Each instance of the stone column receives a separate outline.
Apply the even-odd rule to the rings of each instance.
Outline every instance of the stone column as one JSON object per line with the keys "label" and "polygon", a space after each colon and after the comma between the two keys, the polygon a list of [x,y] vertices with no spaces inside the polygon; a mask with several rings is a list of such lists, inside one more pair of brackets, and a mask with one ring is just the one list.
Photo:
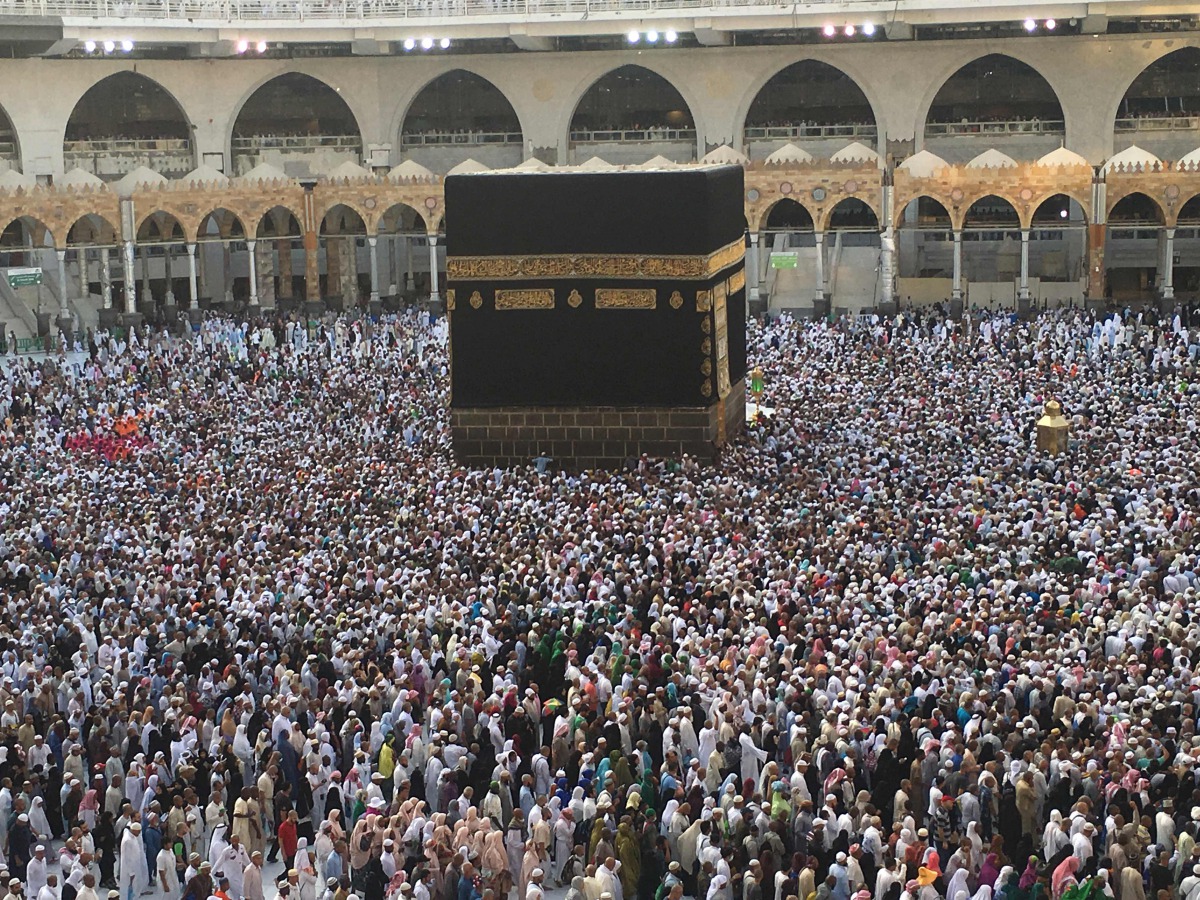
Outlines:
{"label": "stone column", "polygon": [[358,283],[356,238],[352,236],[345,236],[338,243],[340,281],[338,287],[338,295],[340,296],[343,310],[357,307],[358,301]]}
{"label": "stone column", "polygon": [[141,274],[142,286],[141,290],[143,303],[148,302],[152,297],[150,273],[150,247],[144,247],[141,256]]}
{"label": "stone column", "polygon": [[58,316],[56,324],[59,330],[64,336],[68,347],[73,346],[73,328],[74,324],[71,315],[69,303],[69,289],[67,281],[66,258],[66,249],[58,249],[56,252],[59,284],[60,290]]}
{"label": "stone column", "polygon": [[1165,228],[1164,233],[1164,245],[1163,274],[1160,280],[1162,287],[1161,295],[1163,300],[1173,300],[1174,296],[1173,281],[1173,244],[1175,233],[1175,228]]}
{"label": "stone column", "polygon": [[881,234],[880,271],[881,288],[880,295],[880,305],[886,305],[890,310],[894,297],[894,272],[895,240],[893,228],[889,225]]}
{"label": "stone column", "polygon": [[232,250],[229,240],[223,240],[221,245],[222,255],[222,260],[224,301],[227,307],[232,307],[234,298],[232,290],[234,283],[234,276],[232,266]]}
{"label": "stone column", "polygon": [[410,291],[415,288],[415,281],[413,269],[412,254],[412,237],[406,234],[403,238],[404,262],[403,268],[405,289]]}
{"label": "stone column", "polygon": [[962,280],[962,232],[959,228],[953,231],[953,251],[952,300],[961,301],[963,297]]}
{"label": "stone column", "polygon": [[173,257],[174,245],[168,244],[165,248],[164,262],[165,286],[164,302],[166,306],[173,308],[176,304],[176,299],[173,290]]}
{"label": "stone column", "polygon": [[263,310],[273,310],[276,306],[276,290],[274,278],[275,267],[274,258],[274,248],[272,242],[259,240],[256,244],[254,253],[257,276],[258,301]]}
{"label": "stone column", "polygon": [[1030,233],[1029,229],[1022,229],[1021,234],[1020,267],[1020,275],[1018,295],[1018,301],[1028,304],[1030,298],[1029,285],[1029,251]]}
{"label": "stone column", "polygon": [[759,274],[759,242],[760,236],[758,232],[749,232],[750,245],[746,268],[747,278],[747,298],[748,304],[756,302],[760,299]]}
{"label": "stone column", "polygon": [[110,261],[108,248],[104,247],[99,250],[100,279],[102,303],[104,309],[112,309],[112,291]]}
{"label": "stone column", "polygon": [[431,285],[430,302],[435,303],[440,302],[439,283],[439,273],[437,249],[437,235],[429,235],[429,249],[431,272]]}
{"label": "stone column", "polygon": [[370,304],[380,304],[379,277],[379,269],[377,251],[377,236],[372,235],[367,238],[369,250],[370,262],[370,281],[371,285]]}
{"label": "stone column", "polygon": [[341,296],[341,274],[340,237],[325,236],[326,286],[325,295],[330,298]]}
{"label": "stone column", "polygon": [[191,310],[199,310],[199,294],[197,264],[197,245],[194,241],[186,245],[188,257],[189,287],[189,304]]}
{"label": "stone column", "polygon": [[816,248],[816,278],[815,301],[823,301],[825,298],[825,284],[824,233],[821,231],[816,231],[814,236]]}
{"label": "stone column", "polygon": [[132,240],[127,240],[124,244],[123,273],[125,296],[125,316],[137,316],[137,293],[134,269],[134,244]]}
{"label": "stone column", "polygon": [[276,250],[279,282],[277,295],[279,300],[291,300],[293,296],[292,273],[292,242],[290,237],[276,241]]}
{"label": "stone column", "polygon": [[255,254],[256,241],[247,241],[249,273],[249,304],[252,313],[257,311],[259,303],[257,273],[257,262]]}

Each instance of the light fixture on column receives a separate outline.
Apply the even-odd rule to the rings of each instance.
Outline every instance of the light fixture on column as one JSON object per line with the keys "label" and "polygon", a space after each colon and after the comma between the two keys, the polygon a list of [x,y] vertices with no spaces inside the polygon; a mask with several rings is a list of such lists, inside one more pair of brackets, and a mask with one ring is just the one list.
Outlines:
{"label": "light fixture on column", "polygon": [[434,43],[432,38],[427,37],[422,39],[421,44],[422,50],[429,50],[433,48]]}
{"label": "light fixture on column", "polygon": [[95,41],[89,40],[84,42],[84,49],[86,53],[90,54],[96,52],[96,45]]}
{"label": "light fixture on column", "polygon": [[246,53],[249,48],[249,43],[246,39],[242,39],[237,42],[236,47],[236,51],[238,55]]}
{"label": "light fixture on column", "polygon": [[856,30],[854,24],[847,24],[844,29],[845,36],[850,37],[854,36]]}
{"label": "light fixture on column", "polygon": [[1052,19],[1049,19],[1044,22],[1046,30],[1053,31],[1056,27],[1056,20]]}
{"label": "light fixture on column", "polygon": [[126,39],[121,42],[121,48],[123,52],[127,53],[131,52],[134,48],[134,43],[131,39]]}
{"label": "light fixture on column", "polygon": [[627,38],[629,43],[633,44],[637,43],[640,39],[640,33],[636,30],[632,30],[628,32]]}
{"label": "light fixture on column", "polygon": [[673,29],[669,29],[665,32],[664,39],[668,44],[672,44],[676,42],[678,38],[677,32]]}
{"label": "light fixture on column", "polygon": [[442,50],[449,49],[451,42],[449,38],[442,38],[439,43]]}
{"label": "light fixture on column", "polygon": [[1031,18],[1029,18],[1024,21],[1024,27],[1027,32],[1032,32],[1036,30],[1037,26],[1036,21]]}
{"label": "light fixture on column", "polygon": [[1068,211],[1065,207],[1064,209],[1060,210],[1060,218],[1064,219],[1068,218]]}
{"label": "light fixture on column", "polygon": [[102,45],[104,53],[109,54],[113,53],[116,47],[115,42],[111,40],[105,40]]}
{"label": "light fixture on column", "polygon": [[411,38],[404,39],[403,46],[405,51],[411,51],[415,49],[416,43],[415,39]]}
{"label": "light fixture on column", "polygon": [[863,35],[868,36],[873,36],[876,30],[874,24],[870,22],[866,22],[862,27],[862,31]]}
{"label": "light fixture on column", "polygon": [[823,33],[825,37],[832,38],[836,33],[836,28],[831,24],[826,24],[823,29]]}
{"label": "light fixture on column", "polygon": [[268,45],[266,41],[261,40],[256,44],[256,49],[259,54],[265,53],[268,49]]}
{"label": "light fixture on column", "polygon": [[657,42],[659,36],[657,30],[651,30],[647,33],[646,38],[647,42],[652,44]]}

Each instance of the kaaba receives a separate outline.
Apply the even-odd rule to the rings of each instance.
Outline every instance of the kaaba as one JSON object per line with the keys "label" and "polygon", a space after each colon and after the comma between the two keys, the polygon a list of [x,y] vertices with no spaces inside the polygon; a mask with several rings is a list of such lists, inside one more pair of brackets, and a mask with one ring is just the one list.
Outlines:
{"label": "kaaba", "polygon": [[457,459],[470,465],[524,464],[541,454],[574,468],[616,467],[639,455],[709,457],[744,425],[746,368],[743,173],[740,165],[633,171],[490,172],[446,177],[447,310],[450,320],[452,445]]}

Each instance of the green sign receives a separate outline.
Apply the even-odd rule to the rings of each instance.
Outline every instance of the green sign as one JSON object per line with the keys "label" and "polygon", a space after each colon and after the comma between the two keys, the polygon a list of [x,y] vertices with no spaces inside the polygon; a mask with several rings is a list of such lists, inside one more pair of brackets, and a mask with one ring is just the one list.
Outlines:
{"label": "green sign", "polygon": [[772,269],[793,269],[797,268],[798,262],[798,253],[794,252],[784,252],[780,253],[773,253],[770,258],[770,264]]}
{"label": "green sign", "polygon": [[10,287],[15,288],[26,286],[34,286],[42,284],[42,268],[28,267],[26,268],[9,268],[6,273]]}

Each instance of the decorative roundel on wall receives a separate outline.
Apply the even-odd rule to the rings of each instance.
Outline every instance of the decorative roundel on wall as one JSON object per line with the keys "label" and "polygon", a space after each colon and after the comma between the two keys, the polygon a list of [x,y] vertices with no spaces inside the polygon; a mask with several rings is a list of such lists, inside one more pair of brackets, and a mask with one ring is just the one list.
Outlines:
{"label": "decorative roundel on wall", "polygon": [[853,194],[857,192],[858,188],[857,182],[853,180],[845,182],[844,188],[845,192],[849,194]]}
{"label": "decorative roundel on wall", "polygon": [[827,191],[822,187],[817,187],[812,190],[812,199],[817,202],[823,202],[827,196]]}
{"label": "decorative roundel on wall", "polygon": [[1027,202],[1031,200],[1033,196],[1032,190],[1028,188],[1023,188],[1019,195],[1021,200]]}
{"label": "decorative roundel on wall", "polygon": [[1180,189],[1178,185],[1173,184],[1166,186],[1165,195],[1171,201],[1177,200],[1180,194]]}
{"label": "decorative roundel on wall", "polygon": [[780,184],[779,190],[781,194],[786,195],[790,195],[793,190],[793,185],[789,182],[784,182]]}
{"label": "decorative roundel on wall", "polygon": [[428,197],[425,201],[425,206],[429,209],[433,209],[437,206],[437,202],[436,198],[432,197]]}
{"label": "decorative roundel on wall", "polygon": [[368,209],[373,209],[376,207],[377,203],[376,199],[373,197],[368,197],[364,202],[364,206]]}
{"label": "decorative roundel on wall", "polygon": [[758,189],[753,188],[747,191],[747,200],[750,202],[755,202],[759,200],[761,195]]}
{"label": "decorative roundel on wall", "polygon": [[956,203],[961,202],[964,196],[963,190],[956,188],[951,191],[950,198]]}

